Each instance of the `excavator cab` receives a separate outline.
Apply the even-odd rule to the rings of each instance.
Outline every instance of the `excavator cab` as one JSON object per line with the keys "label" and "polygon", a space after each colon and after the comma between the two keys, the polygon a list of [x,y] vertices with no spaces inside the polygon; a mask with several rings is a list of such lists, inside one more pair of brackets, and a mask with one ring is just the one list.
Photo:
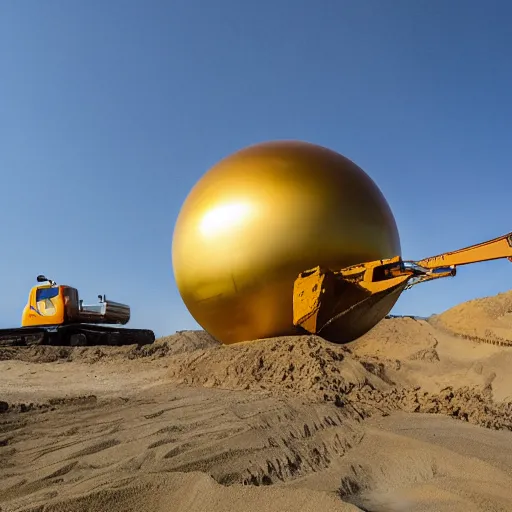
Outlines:
{"label": "excavator cab", "polygon": [[44,283],[33,287],[29,292],[28,301],[23,310],[21,326],[58,325],[63,324],[65,319],[65,307],[63,289],[65,287],[56,285],[56,283],[40,275],[37,278],[38,283]]}

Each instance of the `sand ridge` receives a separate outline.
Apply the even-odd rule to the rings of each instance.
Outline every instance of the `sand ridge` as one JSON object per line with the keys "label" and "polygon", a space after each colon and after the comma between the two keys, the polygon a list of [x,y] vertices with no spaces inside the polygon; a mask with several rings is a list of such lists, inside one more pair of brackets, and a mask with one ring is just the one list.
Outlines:
{"label": "sand ridge", "polygon": [[512,290],[497,295],[493,297],[479,298],[458,305],[446,311],[442,314],[433,316],[429,321],[434,325],[458,336],[476,341],[507,346],[512,346]]}

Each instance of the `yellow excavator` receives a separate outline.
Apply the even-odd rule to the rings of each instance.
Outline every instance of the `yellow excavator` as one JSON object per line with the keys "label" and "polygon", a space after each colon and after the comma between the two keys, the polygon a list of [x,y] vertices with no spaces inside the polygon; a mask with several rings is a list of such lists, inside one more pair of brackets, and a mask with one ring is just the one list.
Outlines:
{"label": "yellow excavator", "polygon": [[401,293],[405,290],[417,284],[435,279],[455,276],[457,266],[505,258],[512,262],[512,232],[506,235],[452,252],[445,253],[418,261],[405,261],[399,256],[388,259],[363,263],[339,270],[334,270],[318,267],[303,272],[295,279],[293,301],[293,324],[312,334],[317,334],[337,343],[343,343],[355,340],[373,327],[388,314]]}
{"label": "yellow excavator", "polygon": [[66,346],[150,344],[156,340],[152,330],[120,328],[116,326],[127,324],[130,319],[130,306],[109,300],[103,295],[99,295],[99,304],[84,305],[76,288],[65,285],[60,285],[40,274],[37,278],[39,284],[30,289],[28,300],[23,310],[21,327],[0,330],[0,346],[53,345]]}

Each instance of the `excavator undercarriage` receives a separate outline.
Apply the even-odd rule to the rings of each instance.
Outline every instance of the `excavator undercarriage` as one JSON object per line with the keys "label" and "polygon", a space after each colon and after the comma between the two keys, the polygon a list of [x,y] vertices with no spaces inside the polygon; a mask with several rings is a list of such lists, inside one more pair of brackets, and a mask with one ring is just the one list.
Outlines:
{"label": "excavator undercarriage", "polygon": [[28,346],[41,345],[64,346],[83,346],[106,345],[115,346],[136,344],[141,345],[150,344],[155,341],[155,336],[152,330],[119,328],[96,325],[70,324],[66,325],[25,327],[0,330],[0,346]]}

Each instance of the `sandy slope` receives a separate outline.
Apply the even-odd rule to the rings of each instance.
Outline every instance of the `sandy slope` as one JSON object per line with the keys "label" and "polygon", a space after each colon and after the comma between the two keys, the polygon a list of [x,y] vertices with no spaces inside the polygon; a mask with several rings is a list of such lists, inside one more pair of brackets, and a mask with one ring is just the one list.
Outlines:
{"label": "sandy slope", "polygon": [[[502,339],[512,339],[506,328],[511,295],[503,295],[462,305],[428,322],[407,318],[386,320],[354,344],[335,346],[313,336],[278,338],[228,347],[220,346],[203,332],[183,332],[160,340],[151,347],[57,349],[52,347],[0,350],[0,475],[0,503],[3,511],[33,510],[70,511],[84,510],[143,511],[304,510],[435,511],[512,510],[512,419],[510,363],[512,348],[462,338],[464,327],[484,339],[487,332],[499,333]],[[470,318],[464,323],[464,310]]]}
{"label": "sandy slope", "polygon": [[501,293],[491,298],[481,298],[460,304],[438,316],[431,319],[432,324],[445,329],[460,336],[512,345],[512,291]]}

